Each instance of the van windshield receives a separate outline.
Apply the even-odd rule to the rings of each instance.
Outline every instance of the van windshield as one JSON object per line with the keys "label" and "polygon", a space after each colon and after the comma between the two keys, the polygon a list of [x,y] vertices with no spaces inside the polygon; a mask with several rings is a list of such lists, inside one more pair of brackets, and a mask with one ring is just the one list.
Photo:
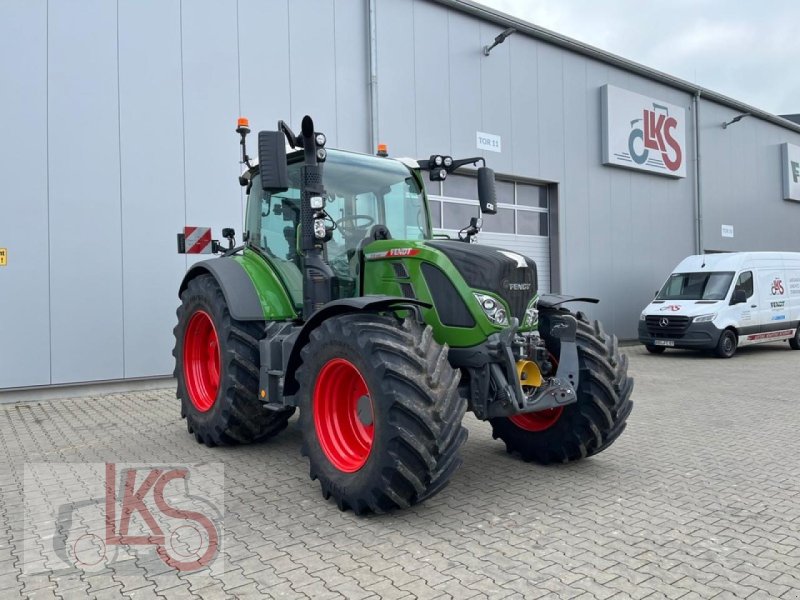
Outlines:
{"label": "van windshield", "polygon": [[699,273],[673,273],[661,289],[656,299],[661,300],[723,300],[726,296],[731,284],[734,274],[733,272],[703,272]]}

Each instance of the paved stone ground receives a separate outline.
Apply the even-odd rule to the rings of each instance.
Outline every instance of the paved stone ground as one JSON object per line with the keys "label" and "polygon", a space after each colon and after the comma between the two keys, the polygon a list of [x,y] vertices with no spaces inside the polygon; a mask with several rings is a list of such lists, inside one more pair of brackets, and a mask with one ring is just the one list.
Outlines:
{"label": "paved stone ground", "polygon": [[[491,439],[488,426],[467,416],[470,438],[463,451],[464,465],[446,490],[417,508],[388,515],[358,518],[323,500],[299,453],[300,437],[295,418],[280,438],[258,446],[210,449],[197,445],[187,433],[172,392],[167,390],[0,407],[0,566],[0,597],[67,598],[311,597],[316,598],[547,597],[570,598],[800,598],[800,352],[791,352],[785,343],[741,350],[731,361],[678,352],[652,357],[638,347],[627,348],[636,382],[635,407],[626,432],[615,445],[597,457],[574,464],[547,468],[526,464],[505,454],[502,444]],[[225,463],[224,575],[178,574],[147,550],[126,561],[92,572],[23,574],[23,545],[48,542],[33,538],[23,524],[24,463],[104,462]]]}

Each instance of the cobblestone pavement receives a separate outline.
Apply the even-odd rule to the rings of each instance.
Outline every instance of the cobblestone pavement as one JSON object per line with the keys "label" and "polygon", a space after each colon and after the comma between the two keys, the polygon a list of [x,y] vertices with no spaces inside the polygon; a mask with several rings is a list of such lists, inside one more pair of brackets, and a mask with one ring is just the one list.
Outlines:
{"label": "cobblestone pavement", "polygon": [[[187,432],[172,391],[163,390],[0,407],[0,597],[65,598],[311,597],[316,598],[513,598],[800,598],[800,352],[791,352],[785,343],[745,349],[730,361],[675,351],[652,357],[639,347],[627,348],[636,382],[635,407],[626,432],[614,446],[593,459],[564,466],[538,467],[506,455],[502,444],[491,439],[488,425],[467,416],[470,437],[463,451],[464,465],[443,493],[410,510],[365,518],[339,512],[333,503],[324,501],[301,456],[296,417],[278,438],[257,446],[209,449],[196,444]],[[37,542],[23,524],[24,463],[106,462],[163,463],[224,462],[224,571],[223,575],[178,574],[148,550],[95,572],[23,572],[22,547]]]}

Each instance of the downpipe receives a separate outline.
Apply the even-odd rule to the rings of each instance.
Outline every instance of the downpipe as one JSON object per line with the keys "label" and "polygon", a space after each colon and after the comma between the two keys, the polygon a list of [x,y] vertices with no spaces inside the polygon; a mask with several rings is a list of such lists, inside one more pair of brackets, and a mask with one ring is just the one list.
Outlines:
{"label": "downpipe", "polygon": [[369,117],[370,135],[370,146],[367,152],[370,154],[376,151],[379,142],[378,121],[378,97],[377,54],[377,30],[376,7],[376,0],[367,0],[368,8],[368,29],[369,51],[368,80],[370,103],[370,113]]}
{"label": "downpipe", "polygon": [[695,234],[696,240],[696,252],[698,255],[703,254],[704,250],[703,245],[703,220],[701,190],[700,179],[700,147],[699,124],[699,100],[701,93],[699,89],[693,96],[693,141],[695,154],[694,165],[694,196],[695,204],[696,230]]}

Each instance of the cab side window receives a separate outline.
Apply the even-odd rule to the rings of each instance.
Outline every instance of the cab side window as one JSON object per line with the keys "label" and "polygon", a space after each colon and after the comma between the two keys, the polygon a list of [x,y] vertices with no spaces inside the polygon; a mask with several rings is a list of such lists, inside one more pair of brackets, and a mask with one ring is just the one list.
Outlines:
{"label": "cab side window", "polygon": [[297,262],[296,247],[300,208],[300,190],[296,186],[283,192],[271,194],[262,190],[260,183],[260,175],[256,175],[251,186],[248,202],[248,211],[245,228],[251,244],[279,259]]}
{"label": "cab side window", "polygon": [[743,290],[745,294],[748,299],[753,295],[754,291],[753,280],[753,276],[751,271],[747,271],[741,273],[738,278],[736,283],[735,290]]}

